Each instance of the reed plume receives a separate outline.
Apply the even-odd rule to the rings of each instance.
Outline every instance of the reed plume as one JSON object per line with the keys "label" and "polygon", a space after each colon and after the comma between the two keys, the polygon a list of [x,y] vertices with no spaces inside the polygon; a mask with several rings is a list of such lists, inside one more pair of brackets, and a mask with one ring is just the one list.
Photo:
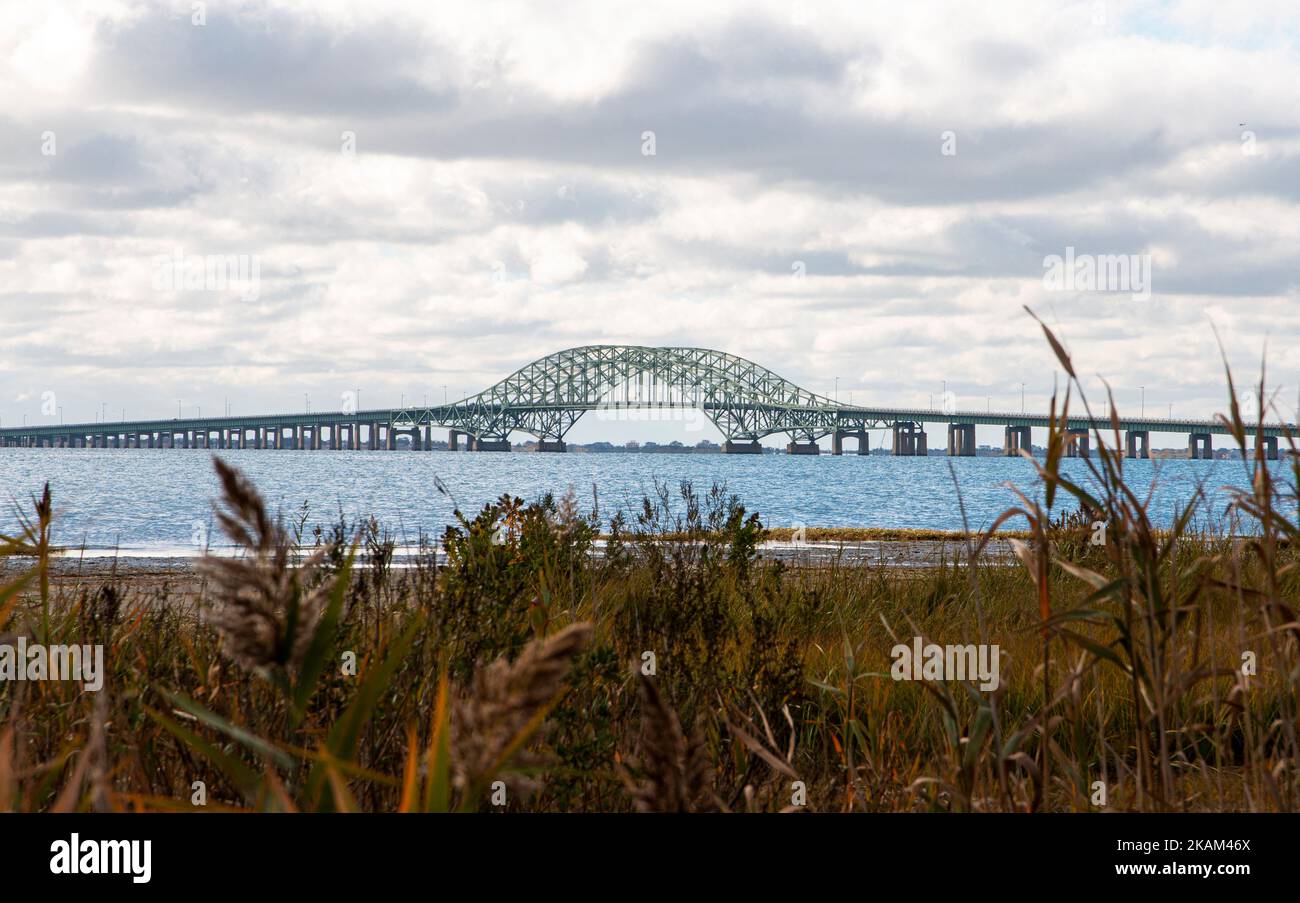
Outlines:
{"label": "reed plume", "polygon": [[264,501],[253,485],[239,470],[215,457],[212,461],[221,483],[224,508],[217,506],[216,516],[222,531],[242,553],[237,557],[204,556],[198,567],[212,586],[212,595],[203,616],[222,638],[222,653],[238,665],[264,676],[281,669],[294,669],[300,664],[314,636],[333,585],[333,578],[315,581],[316,572],[328,549],[315,552],[298,568],[291,563],[293,544],[282,524],[269,518]]}
{"label": "reed plume", "polygon": [[627,764],[643,775],[638,781],[627,766],[619,765],[619,772],[636,808],[642,812],[694,812],[717,811],[725,808],[713,791],[712,767],[705,741],[696,730],[684,732],[676,711],[663,699],[653,680],[638,671],[642,724],[639,757],[627,759]]}
{"label": "reed plume", "polygon": [[[538,767],[545,760],[539,753],[522,748],[561,694],[575,658],[589,642],[593,628],[590,623],[574,623],[550,637],[531,641],[513,663],[502,657],[486,667],[477,668],[466,690],[458,694],[451,716],[451,739],[453,783],[463,793],[474,793],[509,763],[519,770]],[[535,783],[517,776],[512,780],[518,790],[531,790]]]}

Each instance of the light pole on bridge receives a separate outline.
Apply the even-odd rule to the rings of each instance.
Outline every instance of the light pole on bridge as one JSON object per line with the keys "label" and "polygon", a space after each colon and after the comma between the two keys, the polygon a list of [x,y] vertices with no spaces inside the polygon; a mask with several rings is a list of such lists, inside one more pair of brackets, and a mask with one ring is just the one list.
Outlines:
{"label": "light pole on bridge", "polygon": [[1145,394],[1145,386],[1140,386],[1141,394],[1141,409],[1140,407],[1141,416],[1144,416]]}
{"label": "light pole on bridge", "polygon": [[1022,382],[1021,386],[1022,402],[1022,416],[1025,412],[1025,383]]}

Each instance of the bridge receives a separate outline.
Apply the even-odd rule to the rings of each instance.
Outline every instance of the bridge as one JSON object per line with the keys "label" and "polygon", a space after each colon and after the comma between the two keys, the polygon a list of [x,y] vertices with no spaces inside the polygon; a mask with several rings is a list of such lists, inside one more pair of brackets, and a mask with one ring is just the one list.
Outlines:
{"label": "bridge", "polygon": [[[928,455],[926,424],[946,423],[948,455],[974,456],[976,425],[1003,425],[1005,455],[1031,448],[1032,429],[1051,426],[1050,415],[850,405],[807,391],[758,364],[728,353],[701,348],[592,345],[560,351],[530,363],[484,391],[449,404],[367,410],[23,426],[0,429],[0,446],[39,448],[151,448],[398,449],[398,437],[407,436],[411,450],[431,449],[433,428],[448,428],[448,449],[459,450],[462,437],[471,451],[511,451],[510,434],[521,431],[537,438],[537,451],[564,452],[566,432],[588,411],[693,407],[703,412],[724,436],[723,453],[760,454],[760,438],[786,433],[790,454],[818,454],[818,440],[830,436],[833,454],[842,454],[844,439],[856,440],[858,454],[869,453],[867,429],[891,429],[894,455]],[[1150,432],[1187,433],[1190,458],[1212,457],[1212,436],[1229,432],[1217,421],[1121,417],[1127,457],[1148,458]],[[1088,456],[1090,429],[1110,430],[1109,418],[1094,422],[1083,416],[1069,417],[1067,456]],[[1256,454],[1277,459],[1279,438],[1290,434],[1289,424],[1267,423],[1251,430],[1256,436]]]}

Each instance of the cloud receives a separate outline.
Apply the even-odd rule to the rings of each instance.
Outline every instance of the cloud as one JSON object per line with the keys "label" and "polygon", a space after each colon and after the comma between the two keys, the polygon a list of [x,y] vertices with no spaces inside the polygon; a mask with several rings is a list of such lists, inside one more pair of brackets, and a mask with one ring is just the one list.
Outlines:
{"label": "cloud", "polygon": [[[0,397],[14,399],[39,374],[55,374],[68,419],[90,419],[105,395],[142,414],[170,412],[177,397],[218,410],[233,390],[240,410],[275,409],[363,385],[374,402],[484,387],[532,359],[567,346],[604,342],[713,346],[742,354],[812,388],[892,403],[923,402],[945,378],[961,397],[1017,409],[1022,380],[1033,404],[1050,394],[1053,361],[1021,308],[1028,304],[1061,329],[1085,368],[1191,414],[1219,408],[1223,382],[1210,324],[1218,325],[1235,365],[1252,372],[1265,336],[1280,359],[1272,377],[1294,391],[1300,372],[1286,351],[1300,338],[1300,178],[1298,16],[1288,3],[1257,3],[1226,18],[1213,3],[1108,2],[1100,22],[1093,3],[1023,4],[997,17],[966,3],[803,9],[785,4],[488,4],[470,11],[413,3],[251,2],[208,5],[206,25],[194,26],[189,2],[120,7],[72,3],[0,11],[0,312]],[[1052,292],[1043,285],[1043,258],[1072,247],[1079,253],[1151,255],[1155,293],[1145,302],[1120,293]],[[256,256],[262,277],[256,300],[221,291],[155,289],[151,262],[175,254]],[[9,400],[0,417],[19,420],[25,402]]]}

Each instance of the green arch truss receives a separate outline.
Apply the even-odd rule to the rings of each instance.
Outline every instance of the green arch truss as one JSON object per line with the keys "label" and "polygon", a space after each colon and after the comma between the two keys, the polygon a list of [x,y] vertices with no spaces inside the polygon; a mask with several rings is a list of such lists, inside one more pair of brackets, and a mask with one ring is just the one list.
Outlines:
{"label": "green arch truss", "polygon": [[500,440],[519,430],[547,441],[559,441],[584,413],[592,410],[642,408],[693,408],[701,410],[728,440],[755,440],[774,433],[786,433],[810,440],[844,428],[858,428],[867,425],[841,416],[845,409],[829,398],[812,393],[756,363],[728,353],[703,348],[614,345],[589,345],[556,352],[526,365],[484,391],[447,406],[393,412],[392,422],[398,427],[430,423],[450,427],[481,439]]}

